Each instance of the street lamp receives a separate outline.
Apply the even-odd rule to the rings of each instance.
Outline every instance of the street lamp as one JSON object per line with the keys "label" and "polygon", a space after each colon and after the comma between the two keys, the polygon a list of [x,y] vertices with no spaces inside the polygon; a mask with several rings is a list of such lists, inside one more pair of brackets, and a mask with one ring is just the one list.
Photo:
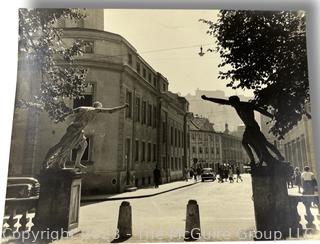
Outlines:
{"label": "street lamp", "polygon": [[206,53],[203,52],[203,47],[201,45],[200,50],[199,54],[198,52],[199,56],[203,57],[202,56]]}

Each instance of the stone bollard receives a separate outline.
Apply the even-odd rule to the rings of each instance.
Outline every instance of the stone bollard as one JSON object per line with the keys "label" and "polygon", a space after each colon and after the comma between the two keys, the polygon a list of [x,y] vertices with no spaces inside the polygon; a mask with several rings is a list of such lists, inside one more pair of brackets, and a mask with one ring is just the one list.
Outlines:
{"label": "stone bollard", "polygon": [[117,237],[120,239],[126,239],[131,237],[132,235],[132,209],[129,202],[125,201],[123,201],[120,206],[119,210],[118,225],[117,227],[118,231]]}
{"label": "stone bollard", "polygon": [[199,239],[201,234],[200,226],[200,222],[199,207],[196,200],[189,200],[188,205],[187,203],[186,218],[185,236],[185,240],[192,240]]}

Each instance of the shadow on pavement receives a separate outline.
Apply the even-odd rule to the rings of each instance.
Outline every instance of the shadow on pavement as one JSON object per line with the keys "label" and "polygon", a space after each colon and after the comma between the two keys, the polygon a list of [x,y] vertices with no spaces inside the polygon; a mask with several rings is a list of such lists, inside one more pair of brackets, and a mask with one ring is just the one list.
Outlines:
{"label": "shadow on pavement", "polygon": [[131,238],[131,236],[129,236],[125,237],[115,238],[115,239],[110,242],[112,243],[119,243],[124,242]]}

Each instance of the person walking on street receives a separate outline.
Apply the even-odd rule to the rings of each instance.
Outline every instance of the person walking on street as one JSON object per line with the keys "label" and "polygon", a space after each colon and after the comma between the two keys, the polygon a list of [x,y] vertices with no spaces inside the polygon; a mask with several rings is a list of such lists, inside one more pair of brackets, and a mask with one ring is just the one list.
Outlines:
{"label": "person walking on street", "polygon": [[200,166],[198,166],[197,169],[197,180],[201,180],[201,172],[202,170]]}
{"label": "person walking on street", "polygon": [[223,177],[224,177],[223,174],[223,170],[221,165],[219,165],[218,168],[218,175],[219,175],[218,179],[218,183],[223,183],[224,182]]}
{"label": "person walking on street", "polygon": [[192,167],[191,166],[189,173],[190,178],[192,179],[194,176],[194,171]]}
{"label": "person walking on street", "polygon": [[294,170],[292,166],[290,164],[289,168],[286,181],[287,181],[287,185],[288,189],[291,188],[293,188],[293,182],[294,174]]}
{"label": "person walking on street", "polygon": [[197,171],[194,167],[193,171],[194,181],[197,181]]}
{"label": "person walking on street", "polygon": [[240,175],[240,169],[238,165],[236,168],[237,182],[238,184],[238,180],[241,180],[242,183],[243,180]]}
{"label": "person walking on street", "polygon": [[184,169],[184,177],[186,182],[188,182],[188,170],[186,166]]}
{"label": "person walking on street", "polygon": [[161,177],[161,173],[159,169],[158,170],[158,166],[157,165],[153,172],[154,180],[154,182],[155,188],[159,188],[160,181]]}
{"label": "person walking on street", "polygon": [[[303,191],[303,195],[314,195],[315,193],[315,187],[317,186],[317,182],[314,175],[310,170],[310,167],[305,165],[303,173],[301,174],[301,178]],[[315,207],[318,203],[318,201],[312,203],[311,206]]]}
{"label": "person walking on street", "polygon": [[223,176],[225,182],[229,181],[228,180],[229,174],[229,169],[227,165],[224,165],[224,169],[223,170],[224,174],[224,178]]}
{"label": "person walking on street", "polygon": [[228,171],[228,175],[229,181],[230,183],[234,183],[233,175],[233,171],[231,166],[230,166]]}
{"label": "person walking on street", "polygon": [[314,195],[314,182],[315,178],[313,173],[310,171],[310,167],[305,165],[303,173],[301,174],[301,178],[303,190],[303,195]]}
{"label": "person walking on street", "polygon": [[298,192],[301,193],[301,172],[299,168],[300,167],[296,167],[294,171],[294,181],[295,185],[297,185],[298,188]]}

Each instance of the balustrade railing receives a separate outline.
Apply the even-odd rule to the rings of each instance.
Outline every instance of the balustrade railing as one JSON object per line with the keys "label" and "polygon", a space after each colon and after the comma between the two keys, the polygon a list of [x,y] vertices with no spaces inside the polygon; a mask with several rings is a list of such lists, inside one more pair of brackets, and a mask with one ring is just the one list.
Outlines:
{"label": "balustrade railing", "polygon": [[6,199],[5,208],[5,212],[3,222],[3,227],[2,234],[6,237],[10,237],[15,232],[27,232],[32,230],[34,217],[39,196],[35,197],[23,198],[10,198]]}
{"label": "balustrade railing", "polygon": [[[288,208],[289,212],[289,226],[291,234],[291,236],[295,237],[303,235],[304,233],[308,233],[313,232],[320,228],[320,227],[315,224],[316,219],[314,215],[311,210],[312,203],[318,204],[318,196],[316,195],[289,195],[289,204]],[[300,203],[304,205],[305,210],[305,214],[304,216],[300,215],[298,206]],[[306,222],[305,227],[307,228],[303,228],[302,222],[304,222],[302,218],[303,217]]]}

